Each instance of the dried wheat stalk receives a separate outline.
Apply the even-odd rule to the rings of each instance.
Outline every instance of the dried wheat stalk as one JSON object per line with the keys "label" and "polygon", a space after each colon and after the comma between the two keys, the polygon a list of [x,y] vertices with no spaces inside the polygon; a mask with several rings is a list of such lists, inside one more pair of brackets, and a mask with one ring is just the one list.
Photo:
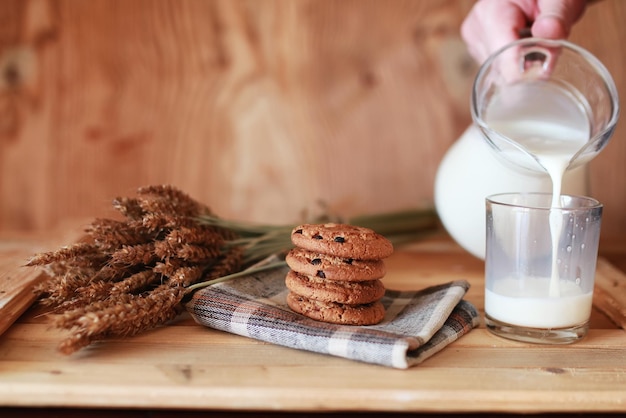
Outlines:
{"label": "dried wheat stalk", "polygon": [[95,219],[86,229],[86,238],[78,243],[50,252],[35,255],[26,265],[33,266],[47,266],[50,279],[44,282],[36,289],[43,305],[51,307],[55,326],[69,330],[69,336],[58,347],[64,353],[69,354],[94,342],[109,338],[129,336],[163,324],[177,316],[180,311],[180,304],[189,286],[202,280],[218,278],[240,270],[243,258],[243,249],[237,246],[227,246],[226,241],[238,237],[232,230],[223,227],[203,225],[196,221],[199,216],[211,216],[210,208],[200,204],[181,191],[171,186],[151,186],[138,189],[136,198],[121,197],[114,199],[113,206],[122,216],[123,220]]}

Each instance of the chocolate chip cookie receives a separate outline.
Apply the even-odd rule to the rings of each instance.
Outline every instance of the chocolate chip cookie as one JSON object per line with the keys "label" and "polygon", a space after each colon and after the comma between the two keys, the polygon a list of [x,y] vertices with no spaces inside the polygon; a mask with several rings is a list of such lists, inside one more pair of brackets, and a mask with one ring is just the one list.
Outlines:
{"label": "chocolate chip cookie", "polygon": [[289,267],[293,270],[304,275],[317,277],[323,279],[354,282],[374,280],[382,278],[386,272],[386,268],[383,260],[361,260],[353,258],[337,257],[311,251],[296,247],[289,252],[286,257],[286,261]]}
{"label": "chocolate chip cookie", "polygon": [[374,280],[354,282],[342,281],[334,281],[300,274],[292,270],[287,275],[285,280],[286,286],[292,292],[308,299],[312,299],[325,302],[334,302],[351,305],[366,304],[379,300],[384,296],[385,288],[380,280]]}
{"label": "chocolate chip cookie", "polygon": [[325,224],[303,224],[296,227],[292,230],[291,237],[292,242],[296,247],[337,257],[349,258],[363,260],[381,260],[393,254],[393,245],[388,239],[372,230],[367,228],[347,224],[327,223]]}
{"label": "chocolate chip cookie", "polygon": [[317,300],[309,299],[303,296],[290,292],[287,296],[287,302],[289,307],[294,311],[315,320],[331,323],[339,324],[360,326],[377,324],[383,320],[385,315],[385,309],[380,301],[367,304],[351,305],[332,302],[325,302]]}

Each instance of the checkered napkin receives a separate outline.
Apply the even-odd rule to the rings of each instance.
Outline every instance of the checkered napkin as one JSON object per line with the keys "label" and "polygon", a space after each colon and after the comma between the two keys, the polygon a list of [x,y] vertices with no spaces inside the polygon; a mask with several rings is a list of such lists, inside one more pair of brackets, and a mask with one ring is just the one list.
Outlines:
{"label": "checkered napkin", "polygon": [[283,267],[253,274],[197,290],[186,307],[196,322],[212,328],[284,346],[342,357],[354,360],[403,369],[419,364],[477,326],[479,322],[478,312],[472,304],[462,299],[469,287],[467,281],[455,281],[415,291],[403,291],[387,290],[382,302],[386,309],[386,316],[380,324],[372,326],[348,326],[324,323],[307,318],[290,310],[286,303],[285,277],[290,268]]}

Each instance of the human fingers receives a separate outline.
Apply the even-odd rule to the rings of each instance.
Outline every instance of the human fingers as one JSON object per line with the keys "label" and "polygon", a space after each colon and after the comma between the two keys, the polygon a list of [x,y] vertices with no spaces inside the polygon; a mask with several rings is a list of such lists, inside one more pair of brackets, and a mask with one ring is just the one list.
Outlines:
{"label": "human fingers", "polygon": [[573,25],[583,15],[586,5],[586,0],[538,0],[537,5],[538,12],[531,27],[532,36],[541,38],[558,39],[565,39],[568,37]]}
{"label": "human fingers", "polygon": [[491,54],[505,45],[520,38],[520,32],[527,27],[531,17],[527,5],[528,1],[514,0],[481,0],[474,5],[461,27],[461,35],[467,46],[470,54],[477,62],[481,63],[488,58]]}

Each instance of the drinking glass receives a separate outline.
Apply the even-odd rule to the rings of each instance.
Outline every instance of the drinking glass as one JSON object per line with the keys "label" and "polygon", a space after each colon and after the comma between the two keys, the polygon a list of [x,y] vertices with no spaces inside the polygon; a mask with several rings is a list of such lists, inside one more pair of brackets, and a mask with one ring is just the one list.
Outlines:
{"label": "drinking glass", "polygon": [[487,222],[485,268],[485,322],[488,329],[497,335],[516,340],[539,343],[572,343],[586,335],[591,311],[602,214],[602,205],[596,200],[588,197],[561,195],[559,207],[552,207],[552,195],[548,193],[508,193],[489,196],[486,201]]}

